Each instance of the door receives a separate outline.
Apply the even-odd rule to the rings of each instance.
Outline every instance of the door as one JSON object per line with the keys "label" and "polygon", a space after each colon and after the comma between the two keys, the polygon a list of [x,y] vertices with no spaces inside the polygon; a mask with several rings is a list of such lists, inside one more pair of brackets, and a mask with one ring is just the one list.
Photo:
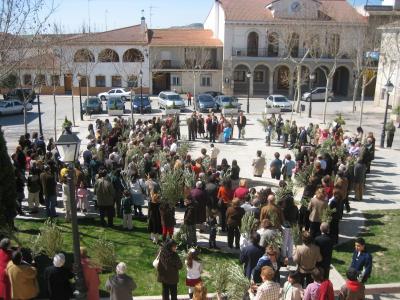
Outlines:
{"label": "door", "polygon": [[71,95],[72,93],[72,75],[70,74],[65,74],[64,77],[64,86],[65,94],[67,95]]}

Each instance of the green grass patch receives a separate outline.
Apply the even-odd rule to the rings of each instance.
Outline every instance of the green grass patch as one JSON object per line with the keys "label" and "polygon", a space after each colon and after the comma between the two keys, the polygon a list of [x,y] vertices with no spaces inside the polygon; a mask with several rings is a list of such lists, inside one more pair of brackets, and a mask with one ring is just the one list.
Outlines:
{"label": "green grass patch", "polygon": [[[133,294],[134,296],[151,295],[161,295],[161,284],[157,282],[156,272],[152,265],[159,248],[150,241],[146,222],[141,222],[134,219],[134,229],[130,232],[122,230],[121,219],[114,219],[115,228],[102,228],[98,219],[87,218],[85,219],[79,219],[79,226],[81,237],[81,246],[89,247],[95,240],[102,236],[113,242],[116,248],[117,260],[125,262],[128,267],[128,275],[132,276],[136,282],[138,287]],[[43,224],[44,220],[28,220],[18,219],[15,224],[19,230],[18,237],[24,247],[28,247],[33,236],[39,233],[39,229]],[[237,255],[217,252],[202,248],[200,258],[202,259],[205,275],[214,267],[219,263],[227,261],[238,261]],[[64,251],[72,254],[72,240],[71,225],[63,220],[58,220],[58,224],[62,232],[64,240]],[[187,289],[185,285],[185,281],[186,271],[184,266],[180,273],[180,281],[178,285],[178,290],[179,294],[187,294]],[[101,295],[106,296],[107,294],[104,289],[105,282],[112,273],[100,274],[101,284],[100,288]],[[209,279],[205,276],[204,279],[209,291],[212,291]]]}
{"label": "green grass patch", "polygon": [[[400,210],[391,210],[385,211],[379,211],[367,212],[363,213],[366,219],[365,226],[365,230],[358,235],[366,240],[368,252],[372,254],[373,258],[373,263],[372,274],[368,281],[369,284],[389,283],[400,282]],[[333,258],[332,263],[345,278],[345,273],[351,262],[352,254],[354,250],[354,241],[350,241],[336,247],[333,253]]]}

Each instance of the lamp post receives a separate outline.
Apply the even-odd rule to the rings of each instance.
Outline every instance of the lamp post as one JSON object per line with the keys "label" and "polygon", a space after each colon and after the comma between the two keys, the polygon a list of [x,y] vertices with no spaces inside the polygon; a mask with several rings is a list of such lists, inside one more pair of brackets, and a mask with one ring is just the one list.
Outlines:
{"label": "lamp post", "polygon": [[76,280],[76,290],[74,293],[76,299],[86,299],[86,287],[81,265],[79,232],[77,218],[77,208],[75,199],[75,195],[74,174],[75,176],[74,163],[79,159],[79,150],[81,142],[77,135],[66,129],[58,139],[56,143],[57,150],[60,155],[60,160],[68,164],[68,175],[69,197],[71,213],[71,219],[73,243],[74,265],[74,269]]}
{"label": "lamp post", "polygon": [[386,101],[385,110],[384,119],[381,136],[380,147],[383,148],[384,148],[384,144],[386,132],[386,127],[388,110],[390,93],[392,92],[394,87],[390,80],[385,84],[385,86],[384,87],[386,91]]}
{"label": "lamp post", "polygon": [[196,70],[199,70],[200,68],[200,66],[198,65],[196,65],[193,70],[193,79],[194,77],[193,82],[193,107],[196,108]]}
{"label": "lamp post", "polygon": [[140,103],[140,113],[143,114],[143,83],[142,85],[143,72],[141,69],[139,73],[140,83],[140,96],[141,94],[140,100],[141,98]]}
{"label": "lamp post", "polygon": [[81,121],[83,121],[83,117],[82,102],[81,84],[82,77],[83,76],[79,75],[77,77],[79,89],[79,93],[80,109],[80,117]]}
{"label": "lamp post", "polygon": [[308,117],[311,118],[312,116],[312,84],[315,79],[315,74],[313,73],[312,72],[309,76],[309,90],[310,94],[309,99],[309,108]]}
{"label": "lamp post", "polygon": [[248,83],[248,88],[247,103],[247,113],[249,113],[250,105],[249,99],[250,97],[250,80],[252,76],[251,72],[249,70],[246,75]]}
{"label": "lamp post", "polygon": [[37,97],[38,109],[38,114],[39,126],[39,130],[40,136],[43,136],[42,120],[41,115],[41,109],[40,96],[41,88],[42,87],[39,86],[35,87],[35,93]]}

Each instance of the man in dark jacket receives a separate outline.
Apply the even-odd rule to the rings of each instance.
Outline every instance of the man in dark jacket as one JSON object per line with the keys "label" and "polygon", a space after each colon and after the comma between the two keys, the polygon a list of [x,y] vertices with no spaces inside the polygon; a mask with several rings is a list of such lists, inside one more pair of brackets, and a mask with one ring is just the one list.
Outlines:
{"label": "man in dark jacket", "polygon": [[192,247],[197,245],[196,229],[197,217],[197,204],[192,198],[190,194],[185,200],[185,204],[186,208],[184,215],[184,225],[186,226],[187,230],[187,242],[189,247]]}
{"label": "man in dark jacket", "polygon": [[65,255],[60,253],[55,255],[53,261],[53,266],[50,266],[45,269],[44,276],[47,286],[49,298],[51,300],[67,300],[71,299],[72,295],[72,287],[69,281],[73,278],[73,274],[71,271],[64,267],[65,259]]}
{"label": "man in dark jacket", "polygon": [[191,190],[190,194],[192,197],[193,201],[195,201],[197,205],[197,224],[203,225],[206,221],[206,211],[207,197],[205,193],[202,189],[202,184],[201,180],[196,182],[196,186],[195,188]]}
{"label": "man in dark jacket", "polygon": [[189,135],[189,141],[194,141],[196,140],[197,130],[197,121],[196,114],[194,113],[190,116],[192,117],[187,118],[187,122]]}
{"label": "man in dark jacket", "polygon": [[240,112],[239,116],[237,118],[236,125],[237,123],[238,131],[238,137],[240,140],[241,136],[241,130],[244,129],[247,123],[247,119],[246,118],[243,114],[243,112]]}
{"label": "man in dark jacket", "polygon": [[104,226],[106,225],[105,218],[106,213],[107,215],[108,226],[113,227],[114,207],[115,190],[113,185],[107,177],[107,173],[106,170],[101,170],[99,173],[99,177],[96,181],[94,187],[94,192],[97,197],[97,205],[99,208],[100,217],[101,225]]}
{"label": "man in dark jacket", "polygon": [[108,279],[105,285],[106,290],[110,292],[110,299],[117,299],[115,300],[124,299],[132,299],[132,291],[136,289],[137,286],[134,280],[130,276],[126,275],[126,270],[127,268],[125,263],[121,262],[116,266],[116,274]]}
{"label": "man in dark jacket", "polygon": [[329,279],[329,275],[331,262],[332,258],[332,253],[334,244],[332,239],[329,235],[329,224],[325,222],[323,222],[320,226],[320,230],[322,234],[316,237],[315,239],[315,243],[318,247],[319,246],[322,258],[322,261],[317,263],[317,266],[321,267],[323,269],[324,273],[324,277],[325,279]]}
{"label": "man in dark jacket", "polygon": [[218,201],[217,195],[218,191],[218,186],[216,183],[215,177],[214,175],[210,175],[210,178],[209,176],[208,181],[205,186],[205,191],[207,202],[207,209],[210,214],[211,209],[217,209]]}
{"label": "man in dark jacket", "polygon": [[57,184],[54,176],[51,172],[51,168],[49,166],[45,166],[44,171],[40,176],[40,180],[42,185],[44,197],[45,197],[46,212],[47,216],[48,217],[52,218],[57,216],[56,211],[57,201],[57,197],[56,188]]}
{"label": "man in dark jacket", "polygon": [[371,273],[372,269],[372,257],[366,250],[365,240],[362,238],[357,238],[355,242],[355,250],[353,254],[351,265],[350,267],[351,267],[355,269],[360,273],[359,277],[359,281],[363,283],[365,283],[368,279]]}
{"label": "man in dark jacket", "polygon": [[240,253],[240,263],[245,265],[244,266],[244,273],[247,278],[251,279],[251,274],[253,269],[257,264],[258,260],[262,257],[265,251],[265,249],[260,246],[259,245],[260,240],[260,236],[258,233],[254,232],[253,233],[250,238],[251,244],[242,249]]}

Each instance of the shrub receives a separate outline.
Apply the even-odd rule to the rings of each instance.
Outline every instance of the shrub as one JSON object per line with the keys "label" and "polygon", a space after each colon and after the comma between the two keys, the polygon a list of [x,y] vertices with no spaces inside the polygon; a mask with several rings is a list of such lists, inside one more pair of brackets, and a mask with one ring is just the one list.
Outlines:
{"label": "shrub", "polygon": [[32,239],[31,247],[33,255],[36,256],[40,254],[43,254],[51,258],[56,254],[63,250],[63,246],[64,242],[61,231],[57,224],[48,219],[43,225],[40,229],[40,233]]}
{"label": "shrub", "polygon": [[107,240],[105,236],[101,236],[101,237],[95,240],[94,243],[89,246],[89,251],[91,258],[91,263],[96,267],[100,268],[104,270],[114,270],[117,264],[117,259],[114,244],[110,241]]}

